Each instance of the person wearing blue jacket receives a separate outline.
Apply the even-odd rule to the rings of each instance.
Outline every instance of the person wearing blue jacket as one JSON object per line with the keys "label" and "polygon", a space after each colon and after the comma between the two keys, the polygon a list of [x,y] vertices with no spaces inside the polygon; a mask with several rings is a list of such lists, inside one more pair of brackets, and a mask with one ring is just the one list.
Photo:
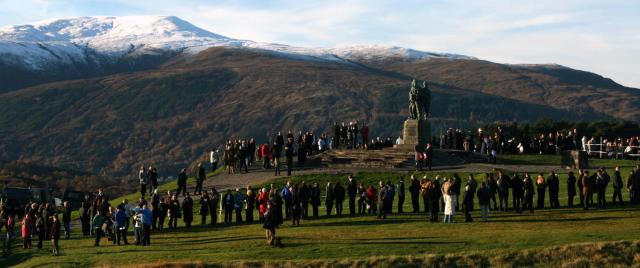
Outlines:
{"label": "person wearing blue jacket", "polygon": [[128,217],[123,204],[121,204],[117,207],[117,211],[115,215],[116,238],[116,243],[117,245],[121,245],[121,241],[123,241],[125,245],[129,244],[127,240],[127,231],[126,226]]}
{"label": "person wearing blue jacket", "polygon": [[143,225],[142,232],[142,245],[145,246],[149,246],[150,244],[150,237],[152,221],[152,213],[147,204],[144,204],[141,209],[140,207],[134,209],[134,212],[139,213],[142,215],[142,221]]}
{"label": "person wearing blue jacket", "polygon": [[292,195],[290,190],[289,189],[291,186],[290,182],[286,182],[288,183],[282,188],[281,194],[285,204],[285,219],[288,220],[290,219],[291,215],[292,199]]}

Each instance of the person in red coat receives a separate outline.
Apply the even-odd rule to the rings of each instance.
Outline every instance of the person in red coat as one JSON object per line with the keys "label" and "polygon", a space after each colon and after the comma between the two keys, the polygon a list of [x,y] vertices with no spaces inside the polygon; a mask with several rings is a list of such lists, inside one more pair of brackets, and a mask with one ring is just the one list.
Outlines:
{"label": "person in red coat", "polygon": [[258,196],[257,200],[259,205],[258,204],[258,209],[260,222],[264,222],[264,215],[267,210],[267,203],[269,199],[269,196],[267,191],[266,188],[262,188]]}
{"label": "person in red coat", "polygon": [[265,169],[269,169],[270,167],[270,153],[269,146],[266,144],[262,144],[261,147],[261,151],[263,163],[263,168]]}

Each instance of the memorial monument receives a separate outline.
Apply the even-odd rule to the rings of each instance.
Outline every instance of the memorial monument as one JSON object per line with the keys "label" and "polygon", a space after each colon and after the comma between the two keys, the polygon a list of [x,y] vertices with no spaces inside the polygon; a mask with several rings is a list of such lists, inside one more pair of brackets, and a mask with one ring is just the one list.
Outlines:
{"label": "memorial monument", "polygon": [[406,145],[418,145],[423,146],[430,142],[430,129],[428,119],[429,116],[431,93],[426,81],[422,81],[422,86],[418,85],[418,82],[414,79],[411,84],[409,95],[409,118],[404,122],[403,133],[403,143]]}

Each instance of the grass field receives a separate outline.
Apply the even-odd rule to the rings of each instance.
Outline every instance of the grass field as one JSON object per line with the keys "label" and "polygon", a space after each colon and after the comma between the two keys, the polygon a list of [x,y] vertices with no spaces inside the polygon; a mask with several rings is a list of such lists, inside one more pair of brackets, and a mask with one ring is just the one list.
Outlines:
{"label": "grass field", "polygon": [[[13,254],[9,257],[1,259],[0,266],[36,267],[67,266],[115,266],[143,264],[155,264],[161,266],[168,263],[240,265],[271,264],[278,266],[286,262],[294,266],[305,265],[344,265],[369,266],[373,258],[385,260],[372,264],[383,266],[391,264],[400,265],[414,262],[422,256],[436,256],[432,258],[449,258],[453,256],[498,256],[507,261],[518,256],[530,256],[534,253],[549,252],[560,259],[544,257],[520,264],[546,266],[567,257],[586,258],[588,264],[595,250],[585,250],[581,256],[581,248],[594,247],[601,250],[622,247],[631,248],[630,255],[623,258],[622,265],[633,263],[640,248],[637,243],[628,242],[595,246],[569,246],[573,253],[558,256],[558,246],[577,243],[593,243],[605,241],[629,241],[640,240],[640,206],[611,207],[604,210],[587,210],[563,208],[554,210],[537,210],[533,213],[491,212],[489,222],[463,223],[463,213],[457,213],[454,224],[430,223],[424,214],[391,215],[387,220],[377,220],[374,216],[342,217],[324,217],[303,221],[301,227],[292,227],[288,221],[277,231],[285,246],[281,249],[270,248],[264,242],[264,231],[259,224],[224,225],[199,227],[199,216],[194,214],[196,226],[189,230],[183,228],[173,231],[165,231],[152,234],[152,246],[146,247],[109,245],[105,239],[100,248],[93,248],[91,238],[79,238],[79,226],[75,226],[73,239],[60,241],[62,256],[50,257],[50,247],[47,241],[43,250],[24,250],[14,247]],[[288,180],[296,182],[303,180],[308,183],[318,182],[324,186],[329,181],[346,181],[346,174],[318,174],[276,179],[266,184],[272,183],[279,187]],[[397,182],[399,176],[404,176],[407,190],[409,172],[359,172],[354,176],[368,185],[380,180]],[[602,166],[622,165],[624,174],[636,164],[631,161],[598,160]],[[561,205],[566,206],[566,171],[560,173],[561,184],[560,199]],[[429,177],[438,174],[448,176],[450,172],[425,172]],[[411,211],[408,193],[404,211]],[[538,157],[534,156],[529,160],[536,165]],[[175,183],[171,182],[161,187],[172,187]],[[607,200],[611,199],[612,189],[607,193]],[[485,177],[476,173],[476,181]],[[480,214],[476,211],[472,214],[476,220]],[[624,199],[628,201],[628,192],[623,192]],[[468,173],[459,173],[465,179]],[[323,216],[325,209],[321,206],[320,211]],[[461,263],[469,265],[468,260]],[[524,255],[520,252],[532,252]]]}

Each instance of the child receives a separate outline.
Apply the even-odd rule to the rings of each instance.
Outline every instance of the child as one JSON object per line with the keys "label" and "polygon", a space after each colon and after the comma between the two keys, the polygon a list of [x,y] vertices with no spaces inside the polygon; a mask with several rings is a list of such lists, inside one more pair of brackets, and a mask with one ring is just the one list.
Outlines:
{"label": "child", "polygon": [[26,249],[31,249],[32,245],[31,244],[31,237],[32,223],[31,219],[30,214],[26,214],[22,222],[22,228],[23,248]]}

